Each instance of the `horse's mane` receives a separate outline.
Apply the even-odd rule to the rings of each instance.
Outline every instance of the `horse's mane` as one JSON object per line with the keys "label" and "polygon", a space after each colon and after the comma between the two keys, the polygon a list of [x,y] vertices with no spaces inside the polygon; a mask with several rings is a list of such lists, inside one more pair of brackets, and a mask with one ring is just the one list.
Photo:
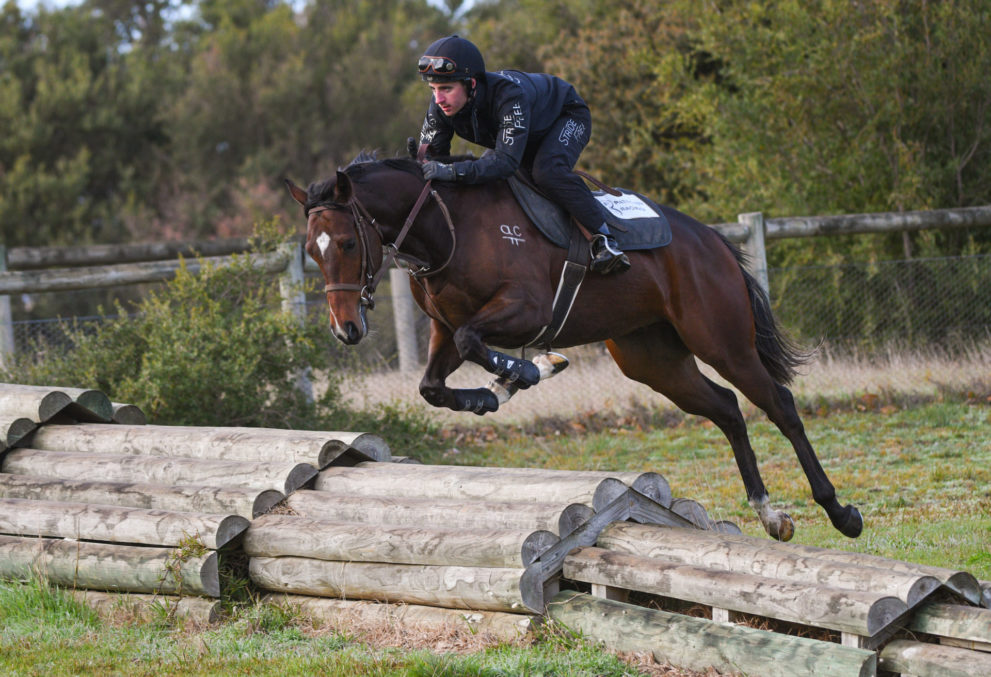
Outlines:
{"label": "horse's mane", "polygon": [[[405,172],[423,180],[421,165],[416,159],[407,157],[378,158],[378,151],[371,151],[362,149],[346,166],[337,169],[344,173],[353,181],[359,181],[369,173],[383,167]],[[326,181],[311,183],[307,190],[307,200],[304,208],[308,210],[320,204],[333,203],[334,196],[337,180],[336,176]],[[472,154],[436,157],[430,159],[448,163],[476,159]]]}

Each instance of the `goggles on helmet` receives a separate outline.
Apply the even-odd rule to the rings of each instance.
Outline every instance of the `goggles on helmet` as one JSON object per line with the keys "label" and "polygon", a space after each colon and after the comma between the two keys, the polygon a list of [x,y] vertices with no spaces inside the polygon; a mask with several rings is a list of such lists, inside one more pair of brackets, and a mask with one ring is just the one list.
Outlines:
{"label": "goggles on helmet", "polygon": [[440,75],[452,75],[456,71],[457,67],[454,61],[446,57],[434,56],[425,56],[420,57],[418,64],[418,71],[422,74],[434,73]]}

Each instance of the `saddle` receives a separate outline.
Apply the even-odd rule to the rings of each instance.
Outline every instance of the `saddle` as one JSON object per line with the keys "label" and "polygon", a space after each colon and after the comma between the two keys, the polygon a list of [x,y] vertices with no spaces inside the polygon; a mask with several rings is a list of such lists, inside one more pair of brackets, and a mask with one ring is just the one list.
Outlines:
{"label": "saddle", "polygon": [[[611,191],[599,190],[592,193],[602,206],[611,232],[621,250],[639,250],[656,248],[668,245],[672,238],[670,225],[661,207],[643,195],[624,189],[615,189]],[[544,196],[525,173],[519,171],[507,180],[515,197],[528,216],[548,239],[560,248],[567,248],[576,229],[569,214],[561,207]]]}

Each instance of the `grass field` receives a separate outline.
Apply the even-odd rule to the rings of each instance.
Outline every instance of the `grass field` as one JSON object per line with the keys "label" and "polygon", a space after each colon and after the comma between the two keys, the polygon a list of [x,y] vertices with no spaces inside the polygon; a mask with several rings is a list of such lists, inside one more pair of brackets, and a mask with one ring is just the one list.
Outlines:
{"label": "grass field", "polygon": [[[247,606],[218,627],[174,627],[164,621],[147,623],[131,618],[102,619],[37,581],[0,583],[0,673],[18,675],[278,674],[375,675],[688,675],[637,657],[617,658],[563,632],[550,632],[526,645],[508,646],[459,633],[431,636],[353,628],[343,631],[315,628],[308,619],[260,606]],[[808,486],[788,444],[761,415],[749,411],[750,430],[772,501],[796,519],[795,542],[865,552],[921,563],[967,570],[984,580],[991,579],[991,408],[987,393],[964,394],[952,400],[905,403],[868,394],[820,404],[804,412],[807,431],[843,502],[856,503],[865,516],[865,534],[853,541],[839,535],[810,497]],[[753,536],[762,533],[748,506],[727,442],[711,424],[664,409],[659,412],[634,411],[626,416],[586,412],[583,416],[494,426],[481,419],[466,427],[442,422],[419,446],[427,450],[422,460],[437,463],[550,468],[655,471],[667,477],[675,495],[699,500],[715,518],[732,520]]]}

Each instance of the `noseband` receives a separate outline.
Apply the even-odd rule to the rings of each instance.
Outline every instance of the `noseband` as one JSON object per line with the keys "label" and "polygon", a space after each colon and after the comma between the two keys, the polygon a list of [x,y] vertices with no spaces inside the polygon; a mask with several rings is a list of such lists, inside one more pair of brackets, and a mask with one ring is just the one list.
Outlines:
{"label": "noseband", "polygon": [[[357,291],[361,293],[360,304],[374,309],[374,293],[385,271],[393,261],[408,261],[406,268],[410,275],[417,278],[427,277],[441,272],[452,260],[456,247],[456,234],[448,209],[438,193],[431,187],[431,181],[427,181],[411,210],[394,242],[390,244],[385,244],[385,238],[378,224],[358,198],[354,191],[346,204],[342,205],[335,203],[320,203],[306,211],[307,219],[311,213],[348,207],[352,214],[361,248],[361,283],[337,283],[325,284],[324,292],[341,291]],[[438,268],[431,270],[426,263],[414,260],[410,256],[401,254],[399,250],[428,196],[434,197],[443,214],[452,238],[451,250],[445,262]],[[369,244],[368,230],[374,231],[378,238],[384,253],[383,258],[377,269],[372,258],[372,249]],[[412,269],[415,262],[417,269]]]}

